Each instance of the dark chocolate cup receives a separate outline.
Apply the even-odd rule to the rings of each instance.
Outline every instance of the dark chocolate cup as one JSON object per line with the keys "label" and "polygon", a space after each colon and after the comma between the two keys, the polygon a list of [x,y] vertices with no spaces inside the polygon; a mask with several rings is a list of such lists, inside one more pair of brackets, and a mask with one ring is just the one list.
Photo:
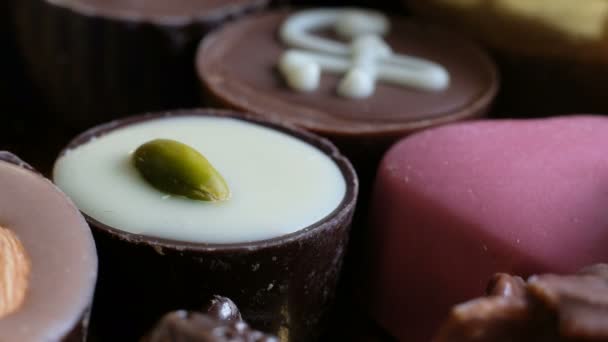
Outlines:
{"label": "dark chocolate cup", "polygon": [[181,242],[128,233],[86,217],[93,229],[100,255],[100,277],[93,317],[96,333],[103,340],[119,339],[130,340],[141,337],[166,312],[178,309],[199,309],[214,294],[230,297],[239,307],[245,320],[257,329],[278,335],[282,339],[292,341],[312,341],[322,333],[332,302],[347,243],[358,192],[358,179],[350,163],[329,141],[293,127],[241,113],[203,109],[150,114],[127,118],[96,127],[75,138],[65,149],[69,150],[120,127],[170,116],[196,115],[230,117],[260,124],[281,131],[313,145],[330,157],[339,167],[346,180],[347,191],[340,205],[330,214],[319,222],[288,235],[261,241],[230,244],[212,244]]}
{"label": "dark chocolate cup", "polygon": [[199,105],[198,87],[193,67],[193,60],[196,43],[209,31],[223,22],[265,7],[269,0],[253,0],[248,4],[237,6],[227,6],[224,12],[213,11],[207,15],[195,15],[161,18],[149,18],[139,17],[135,14],[114,15],[97,13],[75,1],[57,3],[49,0],[14,0],[14,9],[19,47],[27,61],[30,76],[57,117],[64,124],[80,130],[127,114]]}
{"label": "dark chocolate cup", "polygon": [[[76,314],[78,318],[75,320],[65,322],[65,326],[58,340],[65,342],[76,342],[86,340],[89,324],[93,299],[93,287],[91,287],[90,296],[88,304],[81,308]],[[30,165],[11,152],[0,150],[0,162],[4,162],[12,164],[39,175],[43,177]],[[61,319],[64,317],[49,317],[49,320],[56,320]],[[36,281],[44,281],[44,278],[38,277]],[[45,295],[54,296],[54,293],[49,292]],[[40,238],[44,238],[44,234],[40,234]],[[1,336],[2,340],[8,336]],[[27,324],[31,324],[31,322],[24,322]],[[94,244],[91,248],[95,249]],[[35,265],[32,267],[40,267]],[[34,279],[29,280],[34,282]]]}

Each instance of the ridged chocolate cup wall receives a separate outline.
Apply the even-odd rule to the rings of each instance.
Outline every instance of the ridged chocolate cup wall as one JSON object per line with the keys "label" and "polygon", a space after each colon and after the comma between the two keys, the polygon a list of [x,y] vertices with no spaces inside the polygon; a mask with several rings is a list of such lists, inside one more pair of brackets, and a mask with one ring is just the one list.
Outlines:
{"label": "ridged chocolate cup wall", "polygon": [[[97,271],[97,257],[93,240],[84,220],[76,208],[66,196],[47,180],[42,178],[31,166],[10,152],[0,151],[0,164],[5,163],[12,164],[24,169],[29,173],[34,173],[33,177],[22,175],[18,178],[30,181],[29,191],[41,191],[35,195],[23,190],[21,183],[12,188],[2,184],[8,179],[0,180],[4,193],[19,198],[30,198],[28,209],[37,211],[26,217],[9,205],[0,209],[0,223],[11,226],[24,247],[31,268],[28,287],[23,304],[15,312],[0,318],[0,338],[4,341],[57,341],[74,342],[86,340]],[[39,207],[43,201],[53,201],[48,208]],[[16,176],[12,175],[9,181],[14,183]],[[39,225],[42,220],[47,226]],[[20,202],[15,202],[15,206],[19,206]],[[49,247],[44,244],[54,244]]]}
{"label": "ridged chocolate cup wall", "polygon": [[228,5],[221,12],[215,11],[208,15],[194,14],[152,18],[136,13],[100,13],[96,7],[92,9],[82,5],[82,1],[17,0],[14,9],[20,48],[27,60],[30,75],[59,119],[65,124],[80,130],[121,116],[148,111],[189,107],[199,104],[198,86],[192,64],[195,46],[204,34],[225,21],[265,7],[269,0],[252,0],[246,4]]}
{"label": "ridged chocolate cup wall", "polygon": [[99,249],[100,259],[100,278],[94,320],[96,324],[95,333],[103,340],[118,338],[129,340],[141,337],[166,311],[181,309],[199,309],[214,294],[230,297],[239,307],[245,320],[257,329],[278,335],[282,339],[292,341],[312,341],[321,334],[327,313],[330,309],[348,240],[348,236],[358,193],[358,180],[351,165],[327,140],[280,123],[258,119],[244,114],[210,110],[192,110],[139,116],[117,121],[94,128],[84,133],[71,142],[66,149],[74,148],[115,129],[137,123],[167,116],[192,115],[203,115],[233,117],[260,124],[287,133],[315,146],[328,155],[338,166],[346,179],[347,191],[339,207],[326,218],[297,232],[264,241],[232,244],[199,244],[166,240],[128,233],[105,225],[89,217]]}

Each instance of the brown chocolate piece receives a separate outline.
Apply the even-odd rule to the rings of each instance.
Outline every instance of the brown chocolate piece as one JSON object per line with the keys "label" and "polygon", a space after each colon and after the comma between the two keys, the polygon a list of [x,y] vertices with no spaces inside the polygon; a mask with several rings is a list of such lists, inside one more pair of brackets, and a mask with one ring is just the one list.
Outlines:
{"label": "brown chocolate piece", "polygon": [[172,312],[165,315],[156,326],[141,342],[161,342],[165,341],[184,342],[188,341],[197,342],[278,342],[277,338],[252,329],[241,319],[238,309],[234,303],[228,298],[219,296],[214,296],[207,310],[203,310],[206,314],[181,310]]}
{"label": "brown chocolate piece", "polygon": [[329,156],[338,166],[346,179],[347,191],[342,202],[333,213],[316,223],[294,233],[263,241],[228,244],[210,244],[181,242],[128,233],[86,217],[92,227],[99,251],[101,263],[96,305],[93,317],[96,333],[103,340],[123,339],[132,340],[140,338],[166,312],[181,309],[198,309],[211,295],[218,294],[231,298],[238,303],[244,319],[253,327],[292,341],[310,341],[316,339],[323,331],[335,293],[335,289],[347,243],[358,191],[358,179],[350,163],[326,140],[307,132],[273,121],[263,120],[241,113],[201,109],[152,114],[128,118],[93,128],[73,140],[66,148],[64,152],[120,127],[169,116],[190,116],[195,115],[231,117],[260,124],[286,133],[313,145]]}
{"label": "brown chocolate piece", "polygon": [[169,1],[127,0],[78,0],[62,1],[40,0],[20,0],[14,2],[18,41],[22,53],[26,59],[29,73],[57,118],[62,123],[80,131],[96,124],[129,114],[155,110],[190,107],[199,103],[199,93],[192,61],[196,45],[205,34],[223,22],[265,7],[269,0],[236,0],[228,2],[219,0],[173,0]]}
{"label": "brown chocolate piece", "polygon": [[497,275],[491,284],[488,297],[476,299],[455,307],[434,341],[438,342],[447,341],[453,342],[466,341],[587,341],[608,341],[608,264],[599,264],[583,270],[575,275],[545,275],[531,276],[526,283],[520,278],[503,274]]}
{"label": "brown chocolate piece", "polygon": [[[8,314],[0,314],[0,338],[4,341],[82,341],[86,333],[97,273],[97,256],[93,239],[89,228],[77,209],[68,198],[51,183],[33,170],[27,164],[8,152],[0,151],[0,226],[4,229],[2,233],[3,247],[0,263],[7,257],[15,261],[7,250],[22,250],[26,259],[19,268],[29,268],[29,274],[0,265],[3,277],[0,281],[2,300],[7,295],[4,275],[10,273],[26,276],[26,288],[24,301],[11,308]],[[8,248],[6,243],[13,246]],[[3,302],[2,307],[7,308]]]}
{"label": "brown chocolate piece", "polygon": [[[426,92],[415,89],[399,87],[379,82],[375,93],[369,98],[358,100],[346,99],[336,95],[336,88],[341,76],[323,73],[319,90],[312,93],[300,93],[289,89],[275,67],[282,53],[287,48],[277,37],[278,28],[293,11],[275,11],[250,17],[225,26],[207,37],[201,44],[197,56],[197,70],[206,94],[213,102],[226,107],[254,113],[266,117],[291,123],[330,138],[356,164],[373,164],[390,144],[403,135],[426,127],[485,114],[498,88],[497,74],[494,64],[482,50],[465,39],[424,23],[397,17],[392,18],[392,30],[385,38],[395,52],[427,58],[445,66],[451,76],[451,85],[447,90],[439,92]],[[337,38],[332,33],[326,32],[330,37]]]}
{"label": "brown chocolate piece", "polygon": [[243,320],[239,310],[234,302],[228,298],[220,296],[215,295],[210,301],[208,305],[204,311],[209,315],[219,320],[232,321],[238,321]]}

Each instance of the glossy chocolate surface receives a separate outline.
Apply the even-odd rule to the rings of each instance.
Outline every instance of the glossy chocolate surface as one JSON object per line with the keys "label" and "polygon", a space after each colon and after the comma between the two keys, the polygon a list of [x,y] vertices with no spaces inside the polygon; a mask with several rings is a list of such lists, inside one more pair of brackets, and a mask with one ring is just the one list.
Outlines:
{"label": "glossy chocolate surface", "polygon": [[169,1],[163,0],[56,0],[57,5],[64,6],[84,13],[88,13],[113,17],[132,18],[133,20],[154,19],[185,17],[195,18],[219,16],[225,16],[231,12],[238,11],[240,6],[249,6],[253,4],[259,4],[267,2],[267,0],[173,0]]}
{"label": "glossy chocolate surface", "polygon": [[291,12],[277,11],[242,20],[227,26],[206,38],[199,48],[197,59],[198,74],[209,94],[218,102],[232,107],[291,122],[297,125],[329,136],[395,134],[401,134],[405,131],[433,124],[482,114],[497,91],[497,74],[494,66],[486,54],[474,45],[459,37],[422,23],[402,18],[393,18],[391,31],[386,39],[396,52],[427,58],[446,66],[451,76],[451,85],[447,90],[440,92],[427,92],[378,83],[376,93],[369,98],[360,100],[345,99],[336,95],[335,90],[339,76],[323,74],[320,90],[306,94],[293,91],[287,87],[275,67],[281,54],[286,48],[277,38],[277,29]]}
{"label": "glossy chocolate surface", "polygon": [[127,233],[89,218],[99,247],[101,263],[97,306],[93,315],[97,323],[96,332],[102,339],[121,338],[138,339],[166,312],[179,309],[199,309],[213,295],[217,294],[231,298],[239,305],[243,318],[255,328],[294,341],[310,341],[320,334],[332,301],[337,280],[346,246],[358,190],[358,181],[350,163],[326,140],[280,123],[264,121],[244,114],[209,110],[191,110],[134,117],[117,121],[91,129],[72,141],[66,149],[73,148],[116,128],[169,115],[213,115],[239,118],[283,131],[315,146],[324,152],[338,165],[347,182],[347,192],[340,206],[326,218],[297,232],[272,239],[248,243],[226,244],[200,244],[167,240]]}
{"label": "glossy chocolate surface", "polygon": [[141,342],[185,341],[198,342],[279,342],[277,338],[252,329],[242,319],[239,311],[234,302],[225,297],[218,296],[214,296],[210,303],[209,308],[203,312],[182,310],[171,312],[163,316],[163,317],[155,327]]}
{"label": "glossy chocolate surface", "polygon": [[11,341],[75,341],[82,340],[88,324],[88,316],[97,274],[97,256],[94,243],[89,228],[77,209],[67,197],[49,181],[31,170],[29,166],[11,154],[0,151],[0,225],[13,231],[22,243],[31,262],[31,273],[24,303],[17,311],[0,319],[0,335],[2,340]]}

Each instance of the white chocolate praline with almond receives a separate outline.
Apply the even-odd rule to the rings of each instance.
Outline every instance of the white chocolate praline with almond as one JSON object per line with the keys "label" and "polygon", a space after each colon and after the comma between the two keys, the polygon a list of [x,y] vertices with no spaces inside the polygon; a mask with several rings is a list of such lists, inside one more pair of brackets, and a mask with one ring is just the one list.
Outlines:
{"label": "white chocolate praline with almond", "polygon": [[[339,168],[331,158],[312,145],[285,133],[253,123],[231,118],[199,116],[176,116],[145,121],[119,128],[66,152],[55,164],[54,177],[56,184],[72,197],[82,211],[90,217],[108,226],[130,233],[171,240],[198,243],[240,243],[270,239],[292,233],[312,225],[331,214],[341,203],[346,193],[346,182]],[[139,174],[131,161],[131,153],[142,144],[157,138],[173,139],[186,144],[203,154],[225,178],[232,193],[230,200],[223,202],[203,202],[163,193],[148,184]]]}

